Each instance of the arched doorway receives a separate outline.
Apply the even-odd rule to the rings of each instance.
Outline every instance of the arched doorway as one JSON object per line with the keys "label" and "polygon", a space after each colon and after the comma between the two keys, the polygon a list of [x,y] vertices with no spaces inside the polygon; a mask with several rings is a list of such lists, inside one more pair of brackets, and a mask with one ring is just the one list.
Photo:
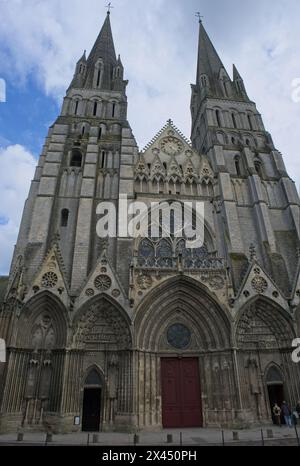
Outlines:
{"label": "arched doorway", "polygon": [[83,399],[82,420],[82,432],[99,432],[100,428],[101,418],[102,396],[103,388],[102,379],[100,375],[96,369],[92,369],[87,376],[85,380],[84,389]]}
{"label": "arched doorway", "polygon": [[[298,380],[292,376],[292,359],[286,351],[294,337],[293,325],[289,314],[283,309],[267,299],[259,298],[249,303],[241,312],[237,324],[236,340],[239,350],[237,354],[238,358],[239,373],[242,381],[241,390],[243,405],[248,420],[252,422],[265,420],[270,421],[275,402],[281,405],[285,395],[290,403],[295,403],[294,391]],[[284,383],[286,387],[288,393],[284,393]],[[284,377],[280,368],[283,368]]]}
{"label": "arched doorway", "polygon": [[269,401],[273,422],[275,423],[273,412],[273,408],[276,402],[280,408],[285,397],[284,394],[284,382],[283,377],[279,369],[275,366],[271,366],[268,370],[266,376],[266,383]]}
{"label": "arched doorway", "polygon": [[139,373],[137,390],[139,394],[139,428],[154,426],[168,428],[188,428],[218,425],[231,419],[236,404],[235,395],[234,362],[232,358],[230,335],[230,322],[225,311],[218,306],[204,286],[189,277],[183,276],[168,280],[155,288],[142,302],[135,317],[135,330],[136,344],[138,349],[136,362]]}
{"label": "arched doorway", "polygon": [[[129,317],[122,307],[114,300],[105,295],[98,295],[90,300],[78,311],[73,325],[74,331],[73,341],[77,348],[82,351],[82,363],[87,371],[84,379],[79,381],[77,385],[77,393],[80,393],[79,410],[82,414],[82,429],[86,431],[99,431],[99,415],[100,419],[101,430],[107,430],[117,426],[119,422],[130,426],[132,422],[131,414],[133,409],[132,384],[133,374],[132,361],[133,357],[131,352],[132,340]],[[109,276],[95,276],[94,281],[109,280]],[[88,374],[94,369],[96,373]],[[77,382],[72,380],[72,384]]]}

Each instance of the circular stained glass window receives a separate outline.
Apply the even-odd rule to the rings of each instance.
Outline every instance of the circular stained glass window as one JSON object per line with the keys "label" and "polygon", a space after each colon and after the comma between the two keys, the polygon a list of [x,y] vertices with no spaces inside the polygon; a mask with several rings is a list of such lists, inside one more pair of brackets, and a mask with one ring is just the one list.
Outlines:
{"label": "circular stained glass window", "polygon": [[180,324],[175,324],[170,327],[167,332],[167,337],[168,343],[172,346],[177,349],[184,349],[188,347],[190,343],[191,339],[191,333],[189,329],[184,325]]}
{"label": "circular stained glass window", "polygon": [[58,279],[57,275],[53,272],[47,272],[47,273],[43,275],[41,283],[43,287],[48,288],[54,288],[56,285],[58,281]]}
{"label": "circular stained glass window", "polygon": [[97,289],[101,291],[105,291],[109,289],[110,288],[112,283],[110,277],[106,275],[100,275],[95,278],[94,284]]}

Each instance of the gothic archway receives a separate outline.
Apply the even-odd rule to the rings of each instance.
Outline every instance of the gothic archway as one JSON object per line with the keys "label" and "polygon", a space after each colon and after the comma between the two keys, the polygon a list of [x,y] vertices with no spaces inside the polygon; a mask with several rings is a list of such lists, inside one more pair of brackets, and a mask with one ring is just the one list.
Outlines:
{"label": "gothic archway", "polygon": [[[242,381],[241,390],[243,406],[250,420],[253,421],[270,419],[272,414],[270,403],[281,402],[284,394],[291,403],[296,402],[297,378],[291,357],[291,347],[294,336],[293,322],[291,316],[283,309],[279,305],[264,298],[257,298],[240,311],[236,324],[236,344],[238,348],[238,359],[239,371]],[[276,367],[277,375],[281,373],[281,378],[273,381],[277,387],[277,391],[271,388],[272,383],[270,372]],[[284,392],[283,391],[283,380],[285,381]]]}
{"label": "gothic archway", "polygon": [[290,348],[294,335],[294,330],[291,316],[283,309],[267,299],[257,298],[240,311],[237,321],[236,328],[236,338],[238,347],[249,350],[254,349],[265,349]]}
{"label": "gothic archway", "polygon": [[[178,276],[157,287],[144,299],[138,308],[134,319],[135,333],[135,342],[137,349],[138,385],[137,389],[140,394],[138,410],[139,414],[140,426],[188,427],[218,425],[232,417],[236,404],[235,371],[231,348],[231,320],[228,314],[212,297],[205,287],[189,277]],[[181,390],[182,396],[175,404],[177,410],[174,419],[170,418],[171,407],[166,403],[174,396],[166,391],[179,384],[184,388],[186,379],[190,381],[188,386]],[[195,405],[190,404],[188,400],[195,400]],[[190,415],[193,409],[196,416]],[[174,393],[180,393],[179,387]],[[200,407],[196,402],[200,400]]]}
{"label": "gothic archway", "polygon": [[[101,425],[104,430],[118,424],[118,418],[123,419],[126,413],[131,413],[133,409],[133,398],[132,394],[133,376],[132,335],[130,318],[124,309],[115,301],[107,295],[101,294],[87,301],[82,308],[77,311],[73,323],[73,336],[72,345],[74,353],[80,352],[81,357],[80,362],[85,371],[89,370],[91,363],[97,364],[103,375],[103,382],[102,387],[98,386],[98,397],[101,388]],[[75,388],[76,393],[83,393],[78,402],[80,411],[84,402],[84,386],[78,382]],[[84,429],[88,429],[89,425],[83,425]],[[94,392],[90,391],[91,397]]]}
{"label": "gothic archway", "polygon": [[82,408],[81,423],[83,432],[92,432],[90,431],[98,432],[102,423],[105,391],[105,381],[103,373],[97,366],[93,365],[86,370],[83,379]]}
{"label": "gothic archway", "polygon": [[48,412],[54,413],[59,411],[61,400],[61,385],[60,376],[64,363],[64,355],[67,342],[67,312],[62,302],[50,292],[46,291],[36,295],[24,306],[16,326],[16,332],[13,339],[15,348],[10,351],[8,374],[5,387],[18,386],[19,390],[8,391],[4,396],[4,410],[11,412],[22,412],[22,425],[44,425]]}
{"label": "gothic archway", "polygon": [[16,346],[22,348],[27,348],[32,350],[41,349],[50,350],[54,349],[65,348],[67,340],[67,328],[68,320],[66,308],[60,300],[54,295],[48,291],[44,291],[31,299],[23,309],[17,325],[17,331],[15,341]]}
{"label": "gothic archway", "polygon": [[209,350],[227,349],[231,347],[230,338],[230,318],[226,310],[220,307],[211,296],[208,290],[203,286],[191,278],[185,276],[172,278],[160,286],[156,287],[145,299],[140,305],[136,313],[134,321],[135,330],[136,344],[139,348],[144,350],[159,351],[161,347],[162,330],[166,329],[171,321],[178,319],[189,323],[193,330],[196,345],[198,350],[206,351]]}

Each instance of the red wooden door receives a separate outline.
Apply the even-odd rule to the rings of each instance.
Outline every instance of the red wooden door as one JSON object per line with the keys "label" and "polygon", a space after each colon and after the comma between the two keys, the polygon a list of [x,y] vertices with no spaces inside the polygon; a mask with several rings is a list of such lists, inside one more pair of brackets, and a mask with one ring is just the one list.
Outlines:
{"label": "red wooden door", "polygon": [[174,358],[163,358],[161,362],[162,396],[162,408],[163,428],[194,427],[202,427],[202,412],[199,367],[198,359],[194,358],[172,359]]}

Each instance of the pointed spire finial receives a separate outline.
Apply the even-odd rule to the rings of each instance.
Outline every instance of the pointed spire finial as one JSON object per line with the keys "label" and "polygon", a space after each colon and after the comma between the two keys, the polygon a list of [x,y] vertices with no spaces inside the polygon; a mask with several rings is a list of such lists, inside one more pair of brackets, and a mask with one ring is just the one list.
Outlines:
{"label": "pointed spire finial", "polygon": [[204,18],[201,14],[200,12],[197,12],[195,16],[198,18],[200,25],[202,23],[202,19]]}
{"label": "pointed spire finial", "polygon": [[106,8],[109,10],[107,10],[107,14],[110,15],[110,10],[115,7],[113,7],[111,2],[109,2],[107,6],[106,4]]}

